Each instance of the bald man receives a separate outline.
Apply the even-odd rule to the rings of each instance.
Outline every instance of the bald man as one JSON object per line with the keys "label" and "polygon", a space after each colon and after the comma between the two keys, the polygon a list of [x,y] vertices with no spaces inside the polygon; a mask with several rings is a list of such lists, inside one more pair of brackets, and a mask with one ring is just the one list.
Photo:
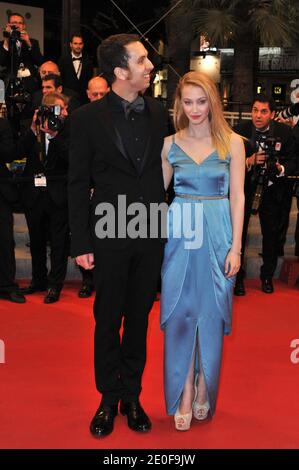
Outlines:
{"label": "bald man", "polygon": [[108,83],[104,77],[97,76],[93,78],[88,82],[88,87],[86,91],[89,101],[92,102],[99,99],[103,98],[105,95],[110,89]]}
{"label": "bald man", "polygon": [[51,74],[60,75],[60,71],[58,66],[55,62],[51,61],[45,61],[39,68],[39,72],[41,80],[47,75]]}

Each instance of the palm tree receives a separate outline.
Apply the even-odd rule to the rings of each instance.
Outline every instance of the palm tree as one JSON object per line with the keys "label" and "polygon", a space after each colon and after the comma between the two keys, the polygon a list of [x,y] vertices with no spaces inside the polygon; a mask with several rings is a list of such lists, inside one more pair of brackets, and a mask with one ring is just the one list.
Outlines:
{"label": "palm tree", "polygon": [[194,34],[194,30],[192,26],[193,13],[191,9],[186,8],[188,2],[183,1],[176,6],[179,0],[170,0],[170,7],[175,7],[172,12],[168,17],[166,21],[166,33],[168,45],[168,56],[167,58],[169,62],[167,84],[167,107],[172,109],[173,103],[174,93],[179,77],[189,70],[190,66],[190,53],[192,41]]}
{"label": "palm tree", "polygon": [[[185,11],[192,11],[192,31],[193,35],[203,34],[207,36],[211,43],[219,47],[230,44],[234,49],[233,94],[233,101],[250,102],[253,94],[255,77],[254,72],[257,68],[258,54],[258,48],[260,44],[275,46],[290,46],[297,36],[298,6],[298,0],[183,0]],[[179,24],[177,28],[181,30]]]}

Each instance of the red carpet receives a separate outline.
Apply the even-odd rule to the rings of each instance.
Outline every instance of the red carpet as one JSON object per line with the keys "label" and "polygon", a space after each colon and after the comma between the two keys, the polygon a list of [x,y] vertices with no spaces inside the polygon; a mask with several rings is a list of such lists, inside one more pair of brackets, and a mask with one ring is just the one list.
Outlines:
{"label": "red carpet", "polygon": [[299,402],[298,397],[299,365],[291,362],[291,341],[299,337],[299,289],[291,288],[277,281],[275,295],[265,295],[259,291],[259,281],[248,281],[248,295],[243,298],[235,298],[233,334],[225,339],[223,365],[217,410],[213,420],[205,424],[195,423],[189,432],[181,433],[174,430],[172,418],[165,415],[162,380],[163,336],[159,327],[159,302],[155,303],[150,319],[148,343],[148,360],[144,378],[144,391],[142,395],[142,403],[152,419],[153,427],[152,432],[146,435],[138,435],[127,428],[125,418],[121,416],[116,417],[114,433],[102,440],[96,440],[89,433],[89,423],[99,403],[99,397],[95,389],[93,374],[93,332],[92,299],[85,300],[76,298],[77,285],[68,284],[63,291],[60,302],[48,306],[42,303],[42,295],[28,296],[26,305],[17,305],[0,300],[0,338],[5,344],[5,363],[0,365],[0,449],[63,448],[181,449],[248,448],[299,448]]}

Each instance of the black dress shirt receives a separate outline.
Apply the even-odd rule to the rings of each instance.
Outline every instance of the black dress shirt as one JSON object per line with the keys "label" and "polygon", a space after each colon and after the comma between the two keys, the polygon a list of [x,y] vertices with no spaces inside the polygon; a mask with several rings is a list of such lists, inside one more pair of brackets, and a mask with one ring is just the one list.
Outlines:
{"label": "black dress shirt", "polygon": [[150,135],[150,130],[149,128],[150,122],[148,109],[146,107],[140,114],[132,110],[126,120],[123,104],[124,99],[112,91],[108,95],[113,121],[116,129],[121,138],[127,155],[132,164],[140,175],[141,171],[145,149]]}

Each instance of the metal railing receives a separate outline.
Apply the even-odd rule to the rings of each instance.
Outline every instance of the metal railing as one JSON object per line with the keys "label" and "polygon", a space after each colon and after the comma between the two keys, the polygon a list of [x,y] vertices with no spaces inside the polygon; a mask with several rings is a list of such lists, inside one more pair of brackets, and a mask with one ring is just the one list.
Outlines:
{"label": "metal railing", "polygon": [[251,120],[252,116],[250,112],[246,112],[230,111],[224,111],[223,113],[225,118],[229,123],[231,126],[232,127],[239,123],[240,120]]}

